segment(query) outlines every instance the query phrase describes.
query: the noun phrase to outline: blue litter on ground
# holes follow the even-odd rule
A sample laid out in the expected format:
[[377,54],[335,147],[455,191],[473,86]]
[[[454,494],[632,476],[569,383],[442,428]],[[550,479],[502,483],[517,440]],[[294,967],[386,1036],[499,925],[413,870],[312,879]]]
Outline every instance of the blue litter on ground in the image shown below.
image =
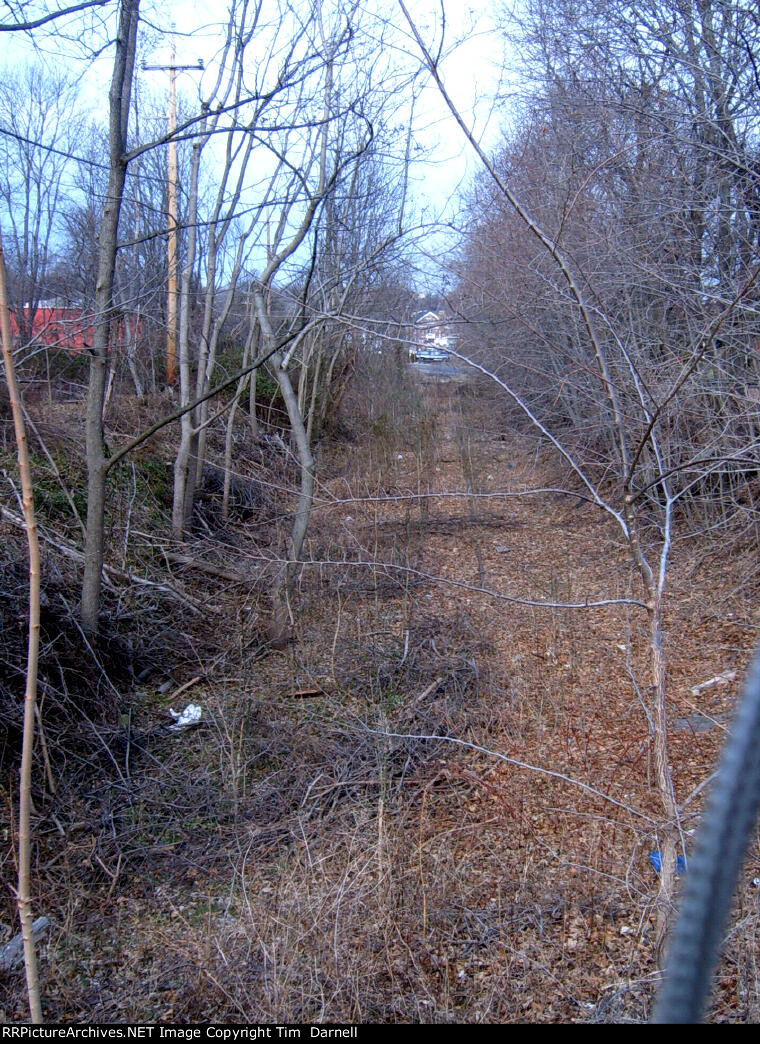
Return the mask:
[[[659,851],[651,851],[649,857],[649,861],[656,872],[659,873],[662,865],[661,855]],[[684,856],[678,855],[676,863],[676,873],[679,874],[686,872],[686,862]]]

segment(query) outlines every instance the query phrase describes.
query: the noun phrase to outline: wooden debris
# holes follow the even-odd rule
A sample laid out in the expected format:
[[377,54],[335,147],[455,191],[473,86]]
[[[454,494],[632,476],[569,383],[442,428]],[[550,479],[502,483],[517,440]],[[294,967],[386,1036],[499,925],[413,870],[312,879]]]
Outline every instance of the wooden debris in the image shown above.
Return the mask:
[[173,563],[187,567],[228,581],[232,583],[242,583],[245,579],[241,574],[212,564],[197,558],[172,552],[165,552],[166,558]]
[[[24,960],[23,935],[20,932],[0,949],[0,970],[12,970],[22,965]],[[41,916],[32,923],[32,932],[36,943],[49,928],[50,922],[46,916]]]
[[717,686],[727,685],[736,678],[737,670],[729,670],[717,675],[710,679],[697,685],[691,687],[691,692],[694,696],[698,696],[701,692]]

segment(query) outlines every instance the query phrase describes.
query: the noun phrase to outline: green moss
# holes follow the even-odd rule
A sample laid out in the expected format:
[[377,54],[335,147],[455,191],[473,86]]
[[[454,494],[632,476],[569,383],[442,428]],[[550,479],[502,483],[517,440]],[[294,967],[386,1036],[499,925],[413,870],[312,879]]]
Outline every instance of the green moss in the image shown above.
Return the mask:
[[123,496],[131,496],[135,486],[138,501],[142,504],[155,506],[162,510],[171,504],[172,488],[170,469],[163,460],[155,458],[143,458],[134,460],[122,459],[111,469],[111,481]]
[[75,521],[72,502],[81,519],[85,519],[87,506],[85,477],[80,464],[54,452],[51,456],[58,472],[57,476],[48,459],[42,454],[30,454],[30,462],[34,488],[35,510],[41,520],[56,523]]
[[261,403],[273,403],[282,399],[281,392],[276,380],[267,372],[260,368],[256,372],[256,394],[257,400]]

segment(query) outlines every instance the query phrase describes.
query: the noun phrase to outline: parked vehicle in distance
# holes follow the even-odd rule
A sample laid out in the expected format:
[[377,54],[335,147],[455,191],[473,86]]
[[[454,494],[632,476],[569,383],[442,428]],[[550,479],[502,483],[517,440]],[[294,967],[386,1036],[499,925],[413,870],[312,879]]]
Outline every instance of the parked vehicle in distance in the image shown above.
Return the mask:
[[413,348],[410,354],[411,361],[422,362],[435,362],[447,359],[447,353],[437,348],[431,347],[423,347],[419,348]]

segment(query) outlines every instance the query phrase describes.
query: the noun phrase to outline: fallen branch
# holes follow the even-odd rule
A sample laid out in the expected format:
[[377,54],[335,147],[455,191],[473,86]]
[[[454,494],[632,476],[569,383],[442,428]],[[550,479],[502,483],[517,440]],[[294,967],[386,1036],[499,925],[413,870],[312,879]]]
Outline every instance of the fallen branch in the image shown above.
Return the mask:
[[448,586],[483,595],[498,601],[544,609],[590,609],[621,605],[632,606],[647,609],[647,603],[635,598],[608,598],[575,602],[562,602],[530,599],[513,596],[479,585],[431,573],[411,567],[388,562],[377,562],[342,559],[321,559],[313,561],[301,560],[294,563],[298,568],[323,566],[372,569],[378,572],[395,572],[426,582]]
[[410,740],[421,742],[445,742],[466,748],[534,773],[555,779],[580,789],[592,796],[597,797],[656,827],[657,821],[645,813],[622,802],[586,783],[560,772],[531,764],[479,745],[456,737],[445,735],[437,735],[394,733],[371,728],[361,721],[360,726],[369,734],[389,739]]
[[[24,960],[24,948],[23,933],[19,933],[0,948],[0,970],[12,970],[20,966]],[[49,927],[51,921],[45,916],[41,916],[32,922],[31,931],[35,943],[43,936]]]
[[239,583],[248,582],[249,578],[243,576],[239,573],[224,569],[202,560],[193,557],[172,552],[165,552],[166,559],[176,564],[183,565],[187,567],[228,581],[232,583]]
[[[104,574],[140,586],[152,587],[179,601],[196,613],[202,612],[200,606],[187,595],[178,591],[166,584],[158,581],[153,581],[130,572],[109,566],[104,566]],[[54,539],[43,530],[39,530],[39,536],[47,544],[65,556],[79,562],[84,561],[84,553],[58,537]],[[0,517],[19,529],[26,530],[26,523],[23,516],[0,504]],[[109,589],[114,593],[117,589],[113,584],[106,582]]]

